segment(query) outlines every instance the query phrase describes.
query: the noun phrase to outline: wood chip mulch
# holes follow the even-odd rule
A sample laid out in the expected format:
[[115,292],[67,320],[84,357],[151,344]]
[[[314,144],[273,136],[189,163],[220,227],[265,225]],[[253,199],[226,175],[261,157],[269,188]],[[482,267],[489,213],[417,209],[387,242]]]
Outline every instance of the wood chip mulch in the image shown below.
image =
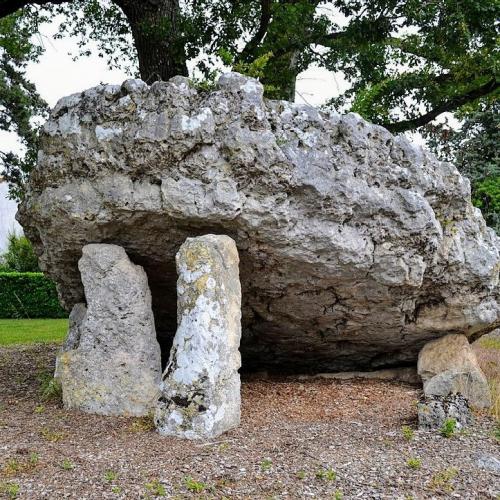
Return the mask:
[[[102,417],[64,410],[58,401],[42,401],[39,381],[52,372],[57,345],[32,345],[0,348],[0,498],[52,499],[227,498],[409,499],[446,498],[475,499],[499,499],[500,473],[480,467],[478,457],[499,458],[498,425],[485,414],[477,415],[475,426],[448,439],[435,432],[417,431],[415,401],[421,396],[418,387],[398,383],[373,380],[292,380],[288,378],[250,378],[242,383],[242,421],[240,427],[212,441],[194,442],[157,436],[147,419]],[[408,439],[403,435],[402,426],[410,426],[413,435]]]

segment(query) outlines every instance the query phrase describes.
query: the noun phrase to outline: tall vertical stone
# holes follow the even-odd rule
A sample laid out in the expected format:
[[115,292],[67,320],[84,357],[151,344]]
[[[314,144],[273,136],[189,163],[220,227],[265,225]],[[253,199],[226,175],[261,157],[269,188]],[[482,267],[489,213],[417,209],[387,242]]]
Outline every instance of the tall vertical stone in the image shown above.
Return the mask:
[[177,253],[176,260],[178,274],[177,291],[178,326],[168,364],[163,376],[159,401],[155,416],[155,424],[160,434],[177,436],[190,439],[214,437],[238,425],[240,421],[240,379],[238,371],[241,364],[239,349],[241,333],[241,291],[239,277],[239,259],[235,242],[227,236],[207,235],[195,238],[188,238]]
[[156,336],[147,277],[142,267],[133,264],[122,247],[108,244],[91,244],[85,246],[78,265],[83,283],[87,305],[77,304],[72,313],[68,339],[58,357],[56,375],[61,382],[65,407],[79,409],[87,412],[108,415],[144,415],[153,409],[158,397],[161,374],[161,355]]

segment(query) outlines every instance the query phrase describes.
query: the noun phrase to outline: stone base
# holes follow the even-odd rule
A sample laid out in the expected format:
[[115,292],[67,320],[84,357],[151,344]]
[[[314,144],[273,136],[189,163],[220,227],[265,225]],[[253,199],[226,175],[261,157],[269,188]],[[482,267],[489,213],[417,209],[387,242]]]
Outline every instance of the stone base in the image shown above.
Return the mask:
[[462,394],[472,406],[480,408],[490,407],[491,403],[491,396],[487,380],[480,368],[473,350],[470,345],[468,339],[463,335],[451,334],[427,343],[419,353],[418,364],[418,372],[422,379],[424,386],[424,395],[429,396],[439,396],[443,397],[453,394]]
[[473,422],[473,418],[466,398],[459,394],[455,394],[447,396],[425,396],[418,402],[418,424],[420,429],[440,429],[447,419],[453,418],[456,422],[456,426],[457,430],[465,427]]

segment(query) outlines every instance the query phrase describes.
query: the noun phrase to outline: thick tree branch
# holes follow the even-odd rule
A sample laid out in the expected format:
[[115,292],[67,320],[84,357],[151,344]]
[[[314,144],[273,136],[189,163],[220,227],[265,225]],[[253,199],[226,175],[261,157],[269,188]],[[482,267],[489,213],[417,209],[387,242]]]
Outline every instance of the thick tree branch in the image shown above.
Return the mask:
[[269,24],[271,19],[271,8],[272,0],[260,0],[261,7],[261,11],[260,16],[259,26],[253,37],[252,37],[238,56],[237,59],[239,61],[246,61],[249,57],[252,58],[253,53],[257,48],[260,43],[263,39],[268,29]]
[[6,16],[14,13],[18,10],[28,5],[37,5],[42,6],[50,4],[58,4],[68,3],[73,0],[8,0],[0,0],[0,18],[6,17]]
[[496,91],[500,86],[500,84],[493,78],[485,84],[467,93],[455,97],[449,100],[444,102],[432,110],[418,117],[393,123],[382,123],[381,125],[394,133],[398,133],[417,128],[426,124],[433,120],[442,113],[454,111],[461,106],[477,99],[483,97]]

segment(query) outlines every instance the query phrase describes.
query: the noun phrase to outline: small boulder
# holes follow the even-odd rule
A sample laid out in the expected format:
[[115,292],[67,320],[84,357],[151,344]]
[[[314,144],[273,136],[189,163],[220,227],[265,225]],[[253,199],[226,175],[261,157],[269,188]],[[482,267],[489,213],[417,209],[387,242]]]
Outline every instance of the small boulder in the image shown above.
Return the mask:
[[473,418],[466,398],[460,394],[451,394],[447,396],[423,396],[418,404],[418,424],[420,429],[437,429],[441,428],[447,419],[454,419],[456,423],[456,429],[459,430],[472,423]]
[[79,264],[87,305],[76,304],[70,316],[70,326],[68,337],[57,359],[56,376],[61,382],[65,407],[79,409],[86,412],[107,415],[139,416],[148,414],[153,408],[158,396],[161,373],[160,349],[156,336],[147,277],[142,267],[133,264],[122,247],[106,244],[91,244],[85,246]]
[[465,335],[451,334],[427,343],[420,352],[418,359],[418,372],[424,384],[424,395],[429,396],[447,396],[453,394],[462,394],[472,406],[482,408],[491,406],[491,397],[487,380],[480,368],[475,355]]
[[235,242],[227,236],[207,235],[195,238],[188,238],[177,253],[176,260],[178,275],[177,289],[178,293],[178,327],[174,340],[168,364],[164,373],[161,394],[155,416],[155,424],[160,434],[192,439],[215,437],[240,424],[240,379],[238,371],[241,364],[239,349],[241,333],[241,293],[239,277],[239,259]]

